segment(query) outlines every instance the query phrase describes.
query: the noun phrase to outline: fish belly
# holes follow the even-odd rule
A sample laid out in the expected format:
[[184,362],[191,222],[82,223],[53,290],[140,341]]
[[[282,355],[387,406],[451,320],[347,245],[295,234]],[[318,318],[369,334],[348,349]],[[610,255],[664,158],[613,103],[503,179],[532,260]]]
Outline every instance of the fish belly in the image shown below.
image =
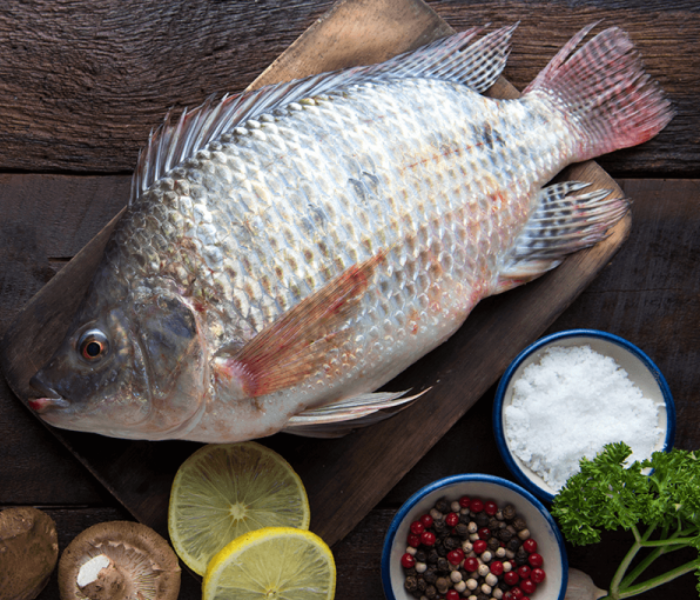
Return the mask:
[[424,78],[364,84],[341,93],[289,105],[229,133],[155,185],[133,209],[147,212],[160,211],[159,221],[172,223],[176,240],[158,260],[160,276],[175,279],[200,316],[211,356],[223,349],[241,347],[293,307],[349,268],[376,257],[381,259],[357,311],[348,321],[342,343],[331,349],[321,369],[294,387],[254,398],[239,398],[212,382],[206,412],[185,437],[203,441],[228,441],[268,435],[282,428],[290,417],[312,407],[376,389],[455,332],[477,302],[490,293],[502,258],[532,212],[535,193],[565,164],[569,151],[566,125],[536,99],[497,102],[449,82]]

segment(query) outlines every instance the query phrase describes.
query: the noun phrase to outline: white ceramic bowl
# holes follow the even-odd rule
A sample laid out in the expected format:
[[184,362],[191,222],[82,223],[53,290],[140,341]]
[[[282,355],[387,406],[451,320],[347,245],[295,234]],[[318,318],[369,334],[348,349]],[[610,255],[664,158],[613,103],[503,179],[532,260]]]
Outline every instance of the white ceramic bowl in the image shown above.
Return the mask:
[[613,334],[591,329],[576,329],[559,332],[542,338],[524,350],[511,364],[501,378],[496,394],[493,411],[493,426],[499,452],[513,474],[523,486],[545,502],[552,502],[556,491],[512,453],[505,431],[504,409],[512,403],[513,391],[513,383],[519,379],[527,366],[538,361],[547,349],[554,346],[567,347],[588,345],[597,353],[612,357],[628,374],[630,380],[640,389],[644,396],[653,400],[659,407],[659,417],[658,426],[665,432],[665,436],[655,450],[666,451],[672,449],[675,432],[675,407],[667,383],[657,367],[646,354],[629,342]]
[[430,510],[440,498],[445,497],[450,501],[456,500],[465,495],[495,501],[501,509],[507,504],[512,504],[526,522],[532,538],[538,542],[538,553],[543,556],[546,579],[538,587],[534,597],[538,600],[563,600],[566,592],[568,565],[564,541],[552,517],[539,500],[517,484],[495,476],[480,474],[462,474],[441,479],[423,488],[406,501],[393,520],[386,535],[383,550],[381,568],[383,587],[387,600],[416,600],[404,588],[405,576],[400,562],[407,546],[407,537],[411,523]]

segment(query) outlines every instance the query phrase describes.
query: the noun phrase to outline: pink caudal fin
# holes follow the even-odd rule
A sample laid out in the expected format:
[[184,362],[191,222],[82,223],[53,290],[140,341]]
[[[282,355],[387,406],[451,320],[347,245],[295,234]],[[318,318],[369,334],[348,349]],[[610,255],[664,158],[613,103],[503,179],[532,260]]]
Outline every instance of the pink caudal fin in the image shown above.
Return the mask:
[[574,53],[576,47],[596,24],[592,24],[581,30],[565,45],[523,93],[542,94],[548,96],[563,113],[580,135],[580,145],[573,160],[585,160],[619,149],[641,144],[657,135],[673,118],[673,110],[660,87],[645,73],[639,56],[626,33],[617,27],[608,28],[597,35]]

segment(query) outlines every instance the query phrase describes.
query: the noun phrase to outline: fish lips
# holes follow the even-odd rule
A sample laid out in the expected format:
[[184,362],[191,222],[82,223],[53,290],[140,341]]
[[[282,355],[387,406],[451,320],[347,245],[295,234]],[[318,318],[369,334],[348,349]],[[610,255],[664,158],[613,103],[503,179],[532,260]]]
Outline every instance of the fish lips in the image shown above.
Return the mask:
[[52,410],[59,409],[66,409],[70,407],[70,403],[54,390],[50,387],[45,385],[36,375],[30,381],[31,387],[43,396],[29,399],[27,403],[32,410],[39,414],[44,414]]

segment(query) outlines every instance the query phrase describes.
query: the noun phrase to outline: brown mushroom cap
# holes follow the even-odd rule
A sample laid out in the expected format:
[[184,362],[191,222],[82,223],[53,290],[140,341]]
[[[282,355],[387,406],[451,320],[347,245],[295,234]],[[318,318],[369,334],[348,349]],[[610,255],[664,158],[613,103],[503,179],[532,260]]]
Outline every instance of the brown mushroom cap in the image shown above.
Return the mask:
[[42,591],[55,567],[58,557],[58,545],[55,523],[46,513],[31,507],[14,507],[0,511],[0,600],[33,600]]
[[[95,525],[80,533],[63,552],[59,564],[58,581],[61,600],[176,600],[179,592],[181,571],[177,557],[167,542],[151,528],[136,522],[112,521]],[[102,557],[83,569],[88,562],[98,556]]]

